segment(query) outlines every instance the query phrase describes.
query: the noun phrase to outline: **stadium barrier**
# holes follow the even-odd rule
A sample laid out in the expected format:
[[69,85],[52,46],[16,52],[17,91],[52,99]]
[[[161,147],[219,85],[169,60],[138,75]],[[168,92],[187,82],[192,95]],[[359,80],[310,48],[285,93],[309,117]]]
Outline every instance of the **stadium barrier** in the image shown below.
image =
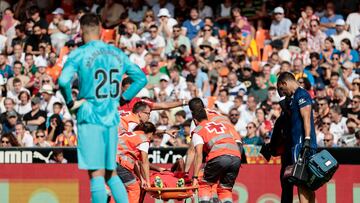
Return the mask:
[[[0,151],[0,165],[0,203],[25,202],[33,203],[38,202],[54,203],[58,202],[75,203],[79,202],[84,203],[90,202],[90,197],[88,176],[86,172],[78,170],[76,162],[76,148],[2,148]],[[246,153],[249,164],[243,164],[240,170],[240,174],[237,178],[235,186],[233,190],[233,196],[236,203],[255,202],[259,203],[266,202],[280,202],[280,194],[281,190],[279,180],[280,165],[275,160],[273,164],[263,163],[261,158],[255,156],[258,152],[257,147],[251,146],[247,146]],[[358,154],[360,154],[360,148],[334,148],[329,150],[341,164],[333,179],[317,191],[316,201],[321,203],[348,202],[360,203],[360,163]],[[186,149],[182,148],[161,148],[161,149],[150,149],[150,161],[165,167],[169,167],[178,158],[186,153]],[[67,159],[69,164],[45,164],[49,163],[55,150],[62,150],[65,158]],[[145,200],[146,203],[160,202],[162,201],[152,199],[148,195]],[[298,196],[294,195],[295,203]]]

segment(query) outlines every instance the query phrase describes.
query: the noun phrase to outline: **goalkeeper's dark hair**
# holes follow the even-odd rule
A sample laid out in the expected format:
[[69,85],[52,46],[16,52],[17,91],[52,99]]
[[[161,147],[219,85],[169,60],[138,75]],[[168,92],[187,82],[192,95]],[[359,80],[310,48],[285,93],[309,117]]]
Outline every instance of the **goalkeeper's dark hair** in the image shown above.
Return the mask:
[[292,73],[288,72],[285,72],[281,73],[278,77],[277,82],[280,83],[284,83],[290,81],[296,81],[295,77]]
[[145,123],[141,123],[136,126],[133,131],[143,131],[145,133],[154,133],[156,132],[156,128],[154,124],[150,122],[143,122]]
[[194,119],[199,122],[203,122],[201,121],[206,120],[208,119],[207,114],[205,110],[206,109],[198,109],[197,111],[193,112],[192,111],[192,115],[193,119]]
[[91,13],[88,13],[84,15],[80,18],[80,25],[86,27],[84,26],[92,27],[96,27],[100,25],[100,21],[99,17],[95,14]]

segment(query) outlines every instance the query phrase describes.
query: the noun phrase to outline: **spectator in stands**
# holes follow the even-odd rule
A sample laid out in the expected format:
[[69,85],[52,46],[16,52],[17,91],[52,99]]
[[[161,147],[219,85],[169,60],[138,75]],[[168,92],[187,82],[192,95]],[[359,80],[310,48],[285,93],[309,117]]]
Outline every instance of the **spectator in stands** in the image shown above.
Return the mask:
[[245,84],[239,81],[237,76],[236,73],[232,72],[231,71],[228,75],[228,86],[230,98],[230,100],[233,100],[239,93],[240,92],[246,93],[247,92],[247,88],[246,88]]
[[183,110],[181,110],[175,113],[175,125],[182,125],[186,120],[186,112]]
[[51,147],[51,144],[46,140],[46,136],[45,131],[44,131],[40,129],[38,130],[36,130],[35,135],[35,139],[36,137],[35,142],[36,142],[35,146],[40,147]]
[[39,25],[34,25],[33,30],[33,34],[30,35],[27,39],[25,46],[26,53],[29,53],[36,54],[36,55],[40,54],[39,49],[40,42],[41,43],[51,44],[51,40],[49,36],[45,33],[46,34],[42,33],[41,26]]
[[349,61],[353,63],[358,63],[359,61],[359,54],[356,50],[352,49],[351,43],[349,39],[347,38],[341,40],[341,50],[340,61],[343,63],[347,61]]
[[48,116],[50,116],[54,113],[53,104],[56,102],[61,102],[54,94],[53,88],[52,86],[48,84],[44,84],[40,90],[40,92],[43,98],[43,100],[41,104],[41,110],[43,110],[47,112]]
[[77,144],[77,138],[73,129],[74,125],[73,121],[69,120],[68,120],[64,122],[64,129],[63,133],[59,135],[56,139],[55,144],[57,146],[70,146],[70,147],[78,145]]
[[[1,113],[0,120],[3,125],[5,121],[6,123],[7,117],[7,113],[10,112],[14,111],[15,113],[15,103],[13,99],[9,98],[5,98],[4,101],[5,112]],[[18,117],[20,116],[18,115],[17,115]]]
[[39,129],[44,130],[46,130],[46,126],[45,124],[47,116],[46,112],[40,109],[40,105],[41,101],[39,97],[35,97],[31,99],[31,111],[23,116],[23,120],[26,126],[26,128],[30,130],[30,132],[32,132]]
[[352,82],[357,78],[359,78],[359,75],[354,72],[353,71],[354,65],[352,62],[348,61],[347,61],[345,62],[344,62],[341,68],[342,72],[342,73],[341,77],[340,77],[338,82],[340,87],[344,88],[348,91],[352,89]]
[[346,116],[346,117],[351,118],[355,120],[357,124],[360,124],[360,96],[359,94],[355,94],[357,95],[354,95],[351,101],[351,107],[347,109]]
[[140,35],[144,38],[150,34],[149,29],[150,31],[150,26],[154,25],[156,24],[154,12],[151,10],[147,10],[145,13],[143,20],[140,24],[139,26],[138,33]]
[[336,21],[341,19],[342,21],[343,17],[342,16],[335,13],[335,7],[333,2],[328,2],[327,1],[326,6],[325,16],[321,17],[320,22],[322,27],[325,28],[325,34],[328,36],[334,35],[336,31],[335,29],[336,25]]
[[215,106],[218,108],[219,112],[225,115],[228,115],[230,110],[234,104],[233,101],[229,100],[229,93],[227,89],[221,89],[219,93],[219,99],[215,102]]
[[53,19],[48,28],[48,34],[50,35],[51,39],[51,43],[57,51],[57,53],[59,53],[61,48],[64,47],[65,43],[70,39],[71,30],[72,26],[72,21],[70,20],[65,20],[63,16],[65,15],[64,11],[62,8],[58,8],[51,13],[55,16],[53,16]]
[[47,130],[48,136],[47,135],[47,140],[51,142],[55,142],[58,136],[62,133],[63,133],[64,127],[64,125],[60,116],[61,115],[55,114],[54,114],[50,117],[49,122],[50,120],[50,125]]
[[268,87],[267,86],[265,83],[265,77],[263,73],[258,73],[257,75],[256,73],[255,80],[256,86],[250,89],[249,94],[254,96],[257,102],[262,102],[266,100],[267,98]]
[[336,49],[341,50],[341,41],[344,39],[349,39],[352,45],[354,45],[354,36],[352,36],[349,32],[345,30],[345,22],[343,19],[339,19],[335,22],[336,28],[336,33],[330,36],[333,38]]
[[316,138],[318,146],[324,146],[324,141],[323,141],[325,133],[326,134],[330,134],[330,130],[331,122],[332,122],[329,116],[327,117],[322,118],[322,120],[318,123],[316,127],[317,127],[316,132]]
[[12,66],[9,66],[6,62],[6,57],[5,53],[0,53],[0,73],[4,78],[8,78],[7,79],[12,77],[13,75],[13,71],[11,67]]
[[347,118],[342,116],[341,112],[341,108],[338,106],[334,106],[330,109],[329,116],[332,122],[330,126],[330,132],[334,137],[334,142],[337,143],[340,138],[348,132],[346,124]]
[[4,13],[2,17],[1,24],[3,31],[5,35],[8,39],[9,40],[8,44],[11,44],[12,39],[15,38],[16,34],[15,28],[20,22],[14,18],[14,13],[12,9],[11,8],[7,8],[4,12]]
[[160,83],[159,87],[155,87],[154,90],[155,97],[158,98],[163,91],[165,97],[165,101],[167,101],[169,100],[171,95],[174,90],[174,88],[170,81],[170,79],[167,75],[163,74],[160,78]]
[[316,19],[314,19],[310,21],[310,27],[307,37],[309,49],[311,52],[315,52],[320,53],[324,48],[324,42],[326,38],[326,34],[321,31],[320,26],[320,22]]
[[177,24],[172,27],[172,33],[171,37],[168,37],[166,42],[167,42],[165,53],[169,54],[178,49],[181,45],[185,45],[186,47],[186,51],[190,53],[191,49],[191,43],[189,39],[185,36],[181,35],[181,26]]
[[360,147],[360,131],[359,130],[355,133],[356,141],[355,147]]
[[334,141],[334,136],[330,133],[326,133],[324,136],[323,143],[324,141],[324,147],[331,148],[331,147],[335,147],[337,146],[335,142]]
[[324,42],[321,42],[325,45],[323,45],[323,49],[321,53],[321,56],[325,63],[326,62],[332,64],[332,60],[334,59],[333,55],[335,54],[333,53],[337,53],[340,51],[336,49],[334,45],[334,41],[333,38],[329,37],[327,37]]
[[284,9],[281,7],[276,7],[273,12],[274,14],[274,19],[272,22],[270,29],[270,35],[272,40],[276,40],[278,39],[283,40],[288,37],[290,31],[291,21],[288,19],[284,17]]
[[309,71],[309,72],[312,76],[314,78],[315,86],[316,87],[322,87],[326,84],[324,84],[325,80],[326,80],[325,75],[323,68],[320,67],[319,62],[320,56],[318,53],[314,52],[313,51],[310,55],[311,64],[308,66],[304,68]]
[[15,61],[14,64],[13,69],[14,73],[13,77],[9,78],[7,82],[7,86],[6,86],[8,91],[10,91],[14,90],[13,82],[15,78],[17,78],[22,82],[21,87],[25,87],[30,80],[30,78],[28,76],[21,73],[22,67],[22,63],[19,61]]
[[271,121],[268,120],[265,114],[265,112],[262,108],[258,108],[256,111],[256,116],[255,123],[257,127],[258,125],[257,134],[260,136],[264,139],[268,136],[272,129],[272,125]]
[[195,77],[196,88],[201,89],[201,91],[205,97],[210,96],[210,91],[209,80],[207,74],[203,72],[199,67],[198,69],[198,63],[194,62],[193,62],[188,65],[188,69],[191,75]]
[[246,123],[253,122],[256,118],[256,109],[257,103],[255,97],[251,95],[249,95],[246,102],[246,107],[240,110],[240,113],[242,118]]
[[264,143],[262,138],[260,136],[256,135],[257,129],[257,127],[255,123],[253,122],[249,122],[246,127],[247,132],[245,137],[243,138],[243,142],[244,144],[255,145],[262,145]]
[[26,114],[32,110],[31,105],[31,97],[29,92],[27,91],[21,91],[18,96],[19,103],[17,105],[16,103],[15,109],[18,114],[20,114],[21,118]]
[[4,123],[3,128],[3,132],[6,133],[14,133],[15,131],[15,127],[17,123],[18,119],[19,118],[17,113],[13,110],[12,111],[8,111],[6,114],[6,121]]
[[164,50],[166,45],[165,43],[165,39],[161,36],[159,34],[158,27],[155,25],[151,25],[149,29],[150,35],[144,39],[147,45],[148,51],[154,56],[162,57],[164,54]]
[[191,40],[197,36],[199,32],[203,27],[204,26],[204,22],[202,20],[199,16],[199,12],[197,8],[191,8],[190,13],[190,19],[187,20],[183,23],[182,27],[183,31],[183,35],[187,36],[190,40]]
[[360,3],[358,2],[357,6],[357,10],[354,12],[349,14],[346,20],[346,22],[349,32],[355,37],[360,35],[360,19],[359,21],[360,15]]
[[172,17],[172,16],[169,12],[169,10],[165,8],[161,8],[157,16],[159,19],[159,33],[166,39],[172,36],[173,32],[173,27],[179,23]]
[[208,25],[204,25],[204,26],[200,32],[201,32],[201,34],[197,36],[194,40],[196,50],[199,50],[199,47],[201,50],[201,45],[207,43],[209,43],[213,49],[216,49],[220,44],[218,37],[212,35],[213,31],[213,27]]
[[185,99],[179,97],[181,93],[181,91],[187,88],[186,81],[186,79],[182,76],[180,75],[178,70],[175,68],[171,68],[167,70],[169,70],[171,82],[174,86],[174,93],[176,97],[176,98],[181,99]]
[[127,10],[129,18],[131,21],[137,24],[140,23],[145,15],[146,9],[147,11],[147,7],[144,3],[143,0],[133,0],[129,8]]
[[32,147],[34,146],[34,142],[33,138],[29,132],[27,131],[26,130],[24,124],[20,123],[17,123],[15,127],[15,135],[17,139],[21,146],[26,147]]
[[110,0],[106,1],[105,5],[101,11],[101,15],[102,21],[103,21],[106,28],[112,27],[118,25],[120,22],[120,18],[121,16],[125,11],[124,7],[120,4],[118,3],[114,0]]
[[4,133],[3,135],[2,133],[0,140],[1,140],[1,144],[0,146],[1,148],[10,147],[20,147],[20,145],[17,140],[12,133]]
[[120,48],[125,51],[125,53],[129,55],[135,52],[136,52],[136,44],[139,40],[140,42],[140,38],[137,34],[137,28],[135,24],[131,22],[128,22],[126,25],[125,33],[124,35],[120,35],[119,48]]
[[241,137],[245,137],[246,133],[246,129],[247,123],[245,123],[243,119],[241,119],[239,110],[237,108],[233,108],[229,111],[229,115],[228,115],[230,122],[234,125],[236,130],[240,135]]

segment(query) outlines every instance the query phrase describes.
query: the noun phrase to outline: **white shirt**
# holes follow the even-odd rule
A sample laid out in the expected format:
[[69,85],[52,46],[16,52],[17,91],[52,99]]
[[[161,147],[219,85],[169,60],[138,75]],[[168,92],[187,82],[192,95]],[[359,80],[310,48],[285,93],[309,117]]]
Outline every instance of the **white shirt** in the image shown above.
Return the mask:
[[[125,46],[127,49],[131,49],[135,48],[136,44],[136,42],[141,40],[141,38],[135,33],[134,33],[130,36],[132,37],[129,37],[126,35],[121,36],[120,41],[121,46]],[[126,53],[129,54],[131,53]],[[126,52],[128,52],[127,50]]]
[[17,104],[14,109],[15,109],[15,111],[21,115],[24,115],[32,110],[31,106],[31,102],[30,101],[25,105]]
[[145,5],[144,4],[141,10],[134,11],[133,8],[130,7],[128,11],[128,15],[130,20],[135,22],[138,23],[142,21],[144,17],[145,13],[147,9],[147,6]]
[[57,102],[58,102],[62,103],[61,102],[57,97],[53,96],[51,97],[49,102],[44,101],[44,100],[41,102],[40,109],[46,111],[49,118],[54,112],[53,111],[53,104]]
[[206,17],[213,17],[213,12],[212,8],[206,5],[205,5],[203,9],[201,10],[199,10],[199,16],[202,20],[203,19]]
[[193,133],[192,138],[192,142],[194,146],[195,147],[200,144],[204,144],[204,142],[203,138],[199,135],[195,133]]
[[251,112],[246,106],[245,108],[240,110],[240,119],[241,119],[246,123],[248,123],[254,121],[256,119],[256,115],[255,112]]
[[[210,38],[205,41],[207,41],[211,44],[213,48],[218,47],[220,43],[218,38],[213,36],[210,36],[212,37],[208,37]],[[196,47],[199,47],[202,43],[203,45],[204,40],[204,39],[205,38],[201,37],[197,40],[196,45]]]
[[0,35],[0,51],[3,52],[5,48],[7,39],[7,37],[3,35]]
[[19,93],[17,93],[13,90],[7,92],[7,97],[13,99],[15,103],[16,104],[20,104],[20,101],[18,97],[20,93],[20,92],[25,91],[30,95],[30,91],[23,87],[21,88]]
[[139,55],[138,53],[132,53],[129,57],[130,61],[134,63],[140,67],[140,68],[144,68],[146,66],[145,55],[148,53],[147,50],[144,50],[142,54]]
[[339,123],[335,123],[333,121],[330,126],[330,133],[333,134],[334,138],[334,143],[337,143],[339,139],[340,138],[348,131],[347,128],[346,123],[347,119],[346,117],[342,117]]
[[[354,79],[360,78],[359,77],[359,75],[353,72],[352,72],[350,76],[347,78],[348,82],[352,83]],[[341,76],[338,80],[338,82],[339,86],[344,88],[348,91],[350,91],[345,84]]]
[[[9,56],[8,57],[8,64],[11,66],[13,66],[15,61],[16,61],[15,56],[13,55]],[[25,61],[25,53],[22,53],[20,59],[20,63],[21,61],[24,65]]]
[[22,139],[22,145],[26,147],[33,147],[34,145],[33,141],[33,137],[31,135],[28,131],[25,131],[24,136]]
[[[70,20],[63,20],[59,22],[60,25],[60,23],[62,24],[68,28],[69,29],[73,28],[72,27],[72,21]],[[58,25],[57,27],[53,22],[51,22],[48,28],[49,29],[58,29]]]
[[[145,38],[145,40],[148,46],[149,51],[154,51],[159,48],[165,47],[165,41],[163,37],[159,35],[157,35],[154,39],[150,36]],[[162,54],[163,55],[165,50],[164,49]]]
[[346,38],[348,38],[350,41],[352,46],[354,47],[355,43],[354,42],[354,36],[348,32],[347,31],[343,31],[341,34],[337,34],[330,36],[333,38],[335,47],[337,48],[335,49],[341,50],[341,41]]
[[234,104],[234,102],[229,100],[226,102],[217,101],[214,103],[218,106],[219,110],[225,114],[228,114],[231,108]]
[[[166,25],[168,30],[172,33],[173,27],[173,26],[178,24],[178,22],[173,18],[168,18],[167,23]],[[163,37],[164,35],[164,33],[160,33],[162,34]],[[160,26],[160,23],[158,23],[158,26]]]
[[346,22],[346,24],[348,24],[350,28],[349,27],[349,32],[354,36],[356,36],[360,35],[360,13],[358,12],[354,13],[352,13],[348,15]]
[[246,128],[247,124],[244,119],[243,120],[240,116],[240,118],[236,124],[235,123],[235,128],[238,133],[243,137],[245,137],[247,132]]
[[137,150],[138,148],[139,150],[144,152],[147,153],[148,153],[149,147],[150,147],[150,143],[148,142],[144,142],[137,146]]

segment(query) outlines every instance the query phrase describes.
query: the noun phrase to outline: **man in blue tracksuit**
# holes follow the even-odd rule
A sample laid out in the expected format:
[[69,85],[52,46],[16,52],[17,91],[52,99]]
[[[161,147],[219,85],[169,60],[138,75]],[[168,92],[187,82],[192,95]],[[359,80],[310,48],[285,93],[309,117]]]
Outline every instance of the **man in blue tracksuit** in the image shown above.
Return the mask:
[[[129,59],[122,51],[115,47],[100,41],[100,34],[101,28],[99,18],[94,14],[85,14],[80,20],[82,35],[83,40],[85,44],[70,53],[59,80],[59,84],[65,99],[68,107],[72,109],[78,108],[77,116],[78,122],[78,156],[79,168],[88,170],[91,180],[91,184],[92,202],[99,203],[105,203],[107,199],[105,184],[105,176],[108,185],[116,202],[128,202],[125,187],[115,172],[116,166],[116,158],[118,134],[117,128],[120,120],[118,112],[119,100],[131,100],[147,83],[146,77],[139,67],[129,61]],[[122,77],[125,73],[134,81],[128,89],[120,95],[120,86]],[[79,93],[78,98],[72,98],[71,89],[71,81],[76,73],[79,80]]]
[[[296,80],[293,74],[288,72],[284,72],[279,75],[277,83],[278,90],[286,96],[291,98],[289,106],[291,127],[290,134],[290,140],[286,143],[290,146],[285,146],[285,155],[281,158],[292,164],[296,162],[299,155],[305,147],[310,149],[310,154],[314,153],[317,147],[316,142],[316,138],[314,122],[312,110],[312,99],[309,94],[305,89],[301,88],[299,84]],[[304,186],[299,186],[298,191],[299,199],[301,203],[308,202],[315,202],[315,193],[306,187]]]

